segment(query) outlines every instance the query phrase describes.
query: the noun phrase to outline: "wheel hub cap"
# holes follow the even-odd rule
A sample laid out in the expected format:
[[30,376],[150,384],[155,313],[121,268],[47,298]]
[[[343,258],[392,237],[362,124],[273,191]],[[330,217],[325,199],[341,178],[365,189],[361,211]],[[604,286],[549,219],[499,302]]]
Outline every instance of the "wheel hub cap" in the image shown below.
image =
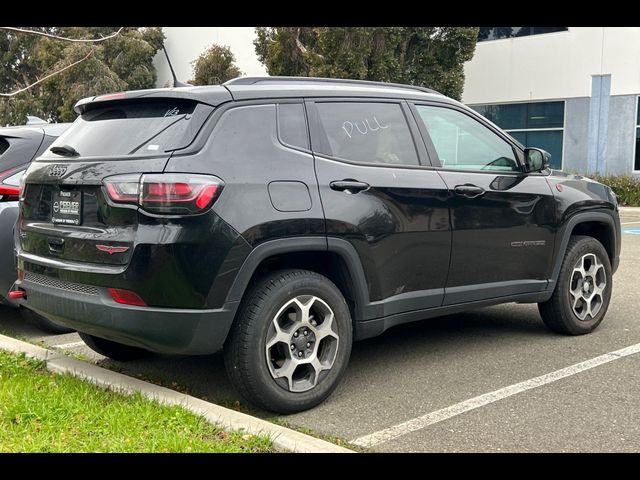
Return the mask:
[[321,298],[311,295],[300,295],[286,302],[273,319],[268,329],[266,339],[266,359],[270,373],[280,387],[293,392],[303,392],[314,388],[325,373],[333,367],[338,352],[339,337],[333,311]]
[[594,253],[590,253],[585,255],[576,263],[572,272],[569,291],[573,313],[581,320],[587,320],[596,316],[602,307],[604,300],[604,293],[607,285],[606,280],[606,272],[603,264]]

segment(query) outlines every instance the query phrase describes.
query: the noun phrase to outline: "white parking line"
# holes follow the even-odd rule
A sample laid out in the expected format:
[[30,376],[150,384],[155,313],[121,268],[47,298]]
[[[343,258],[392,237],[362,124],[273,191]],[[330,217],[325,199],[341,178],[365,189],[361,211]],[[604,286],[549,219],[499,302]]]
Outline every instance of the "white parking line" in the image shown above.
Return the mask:
[[65,343],[67,344],[52,345],[50,348],[61,349],[78,347],[86,344],[82,341],[78,341],[80,342]]
[[632,221],[630,222],[622,222],[621,225],[639,224],[640,224],[640,221]]
[[461,402],[390,427],[358,438],[350,442],[365,448],[377,445],[394,439],[409,433],[443,421],[464,413],[525,391],[545,385],[593,368],[636,353],[640,353],[640,343],[622,349],[601,355],[577,364],[493,391]]

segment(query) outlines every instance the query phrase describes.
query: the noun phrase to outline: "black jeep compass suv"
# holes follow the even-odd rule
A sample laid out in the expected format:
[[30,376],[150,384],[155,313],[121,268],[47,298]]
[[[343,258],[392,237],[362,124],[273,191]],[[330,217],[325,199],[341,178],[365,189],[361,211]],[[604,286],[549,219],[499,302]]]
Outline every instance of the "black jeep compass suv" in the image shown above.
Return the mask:
[[330,79],[274,77],[236,79],[218,86],[133,91],[83,99],[75,105],[80,118],[28,170],[22,188],[16,290],[22,291],[21,304],[79,332],[91,349],[120,361],[152,352],[205,355],[223,348],[230,380],[246,398],[263,409],[292,413],[318,405],[334,390],[346,368],[353,340],[375,336],[398,324],[504,302],[537,303],[545,324],[554,331],[573,335],[589,333],[602,321],[609,303],[620,250],[620,225],[615,195],[608,187],[582,177],[549,170],[547,152],[523,146],[473,110],[436,92],[413,86]]

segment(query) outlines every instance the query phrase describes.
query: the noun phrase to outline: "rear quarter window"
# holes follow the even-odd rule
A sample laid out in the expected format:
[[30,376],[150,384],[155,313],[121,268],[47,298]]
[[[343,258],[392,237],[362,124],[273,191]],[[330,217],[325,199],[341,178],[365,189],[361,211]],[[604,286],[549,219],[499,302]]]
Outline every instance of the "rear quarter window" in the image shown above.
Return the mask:
[[278,125],[278,134],[281,140],[284,144],[308,150],[309,146],[306,119],[303,104],[279,104],[277,109]]

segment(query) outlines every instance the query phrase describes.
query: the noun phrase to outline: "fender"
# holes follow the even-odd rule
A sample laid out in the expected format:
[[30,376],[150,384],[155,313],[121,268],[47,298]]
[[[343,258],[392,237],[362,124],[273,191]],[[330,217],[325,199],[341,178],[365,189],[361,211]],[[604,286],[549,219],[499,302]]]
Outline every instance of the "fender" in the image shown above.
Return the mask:
[[558,231],[556,235],[556,246],[554,266],[549,282],[548,289],[550,295],[553,291],[557,281],[564,256],[574,227],[581,223],[590,222],[596,222],[606,224],[613,234],[614,239],[613,246],[613,252],[611,264],[612,268],[612,273],[616,271],[619,261],[619,230],[612,214],[608,211],[601,210],[578,213],[571,217]]
[[269,257],[286,253],[317,251],[325,252],[330,251],[336,253],[344,260],[352,280],[356,304],[354,320],[359,321],[365,318],[364,311],[369,302],[369,298],[367,284],[363,269],[356,251],[350,243],[342,239],[313,236],[309,237],[292,237],[267,241],[254,248],[249,254],[240,268],[226,298],[225,304],[237,303],[241,299],[255,271],[263,260]]

